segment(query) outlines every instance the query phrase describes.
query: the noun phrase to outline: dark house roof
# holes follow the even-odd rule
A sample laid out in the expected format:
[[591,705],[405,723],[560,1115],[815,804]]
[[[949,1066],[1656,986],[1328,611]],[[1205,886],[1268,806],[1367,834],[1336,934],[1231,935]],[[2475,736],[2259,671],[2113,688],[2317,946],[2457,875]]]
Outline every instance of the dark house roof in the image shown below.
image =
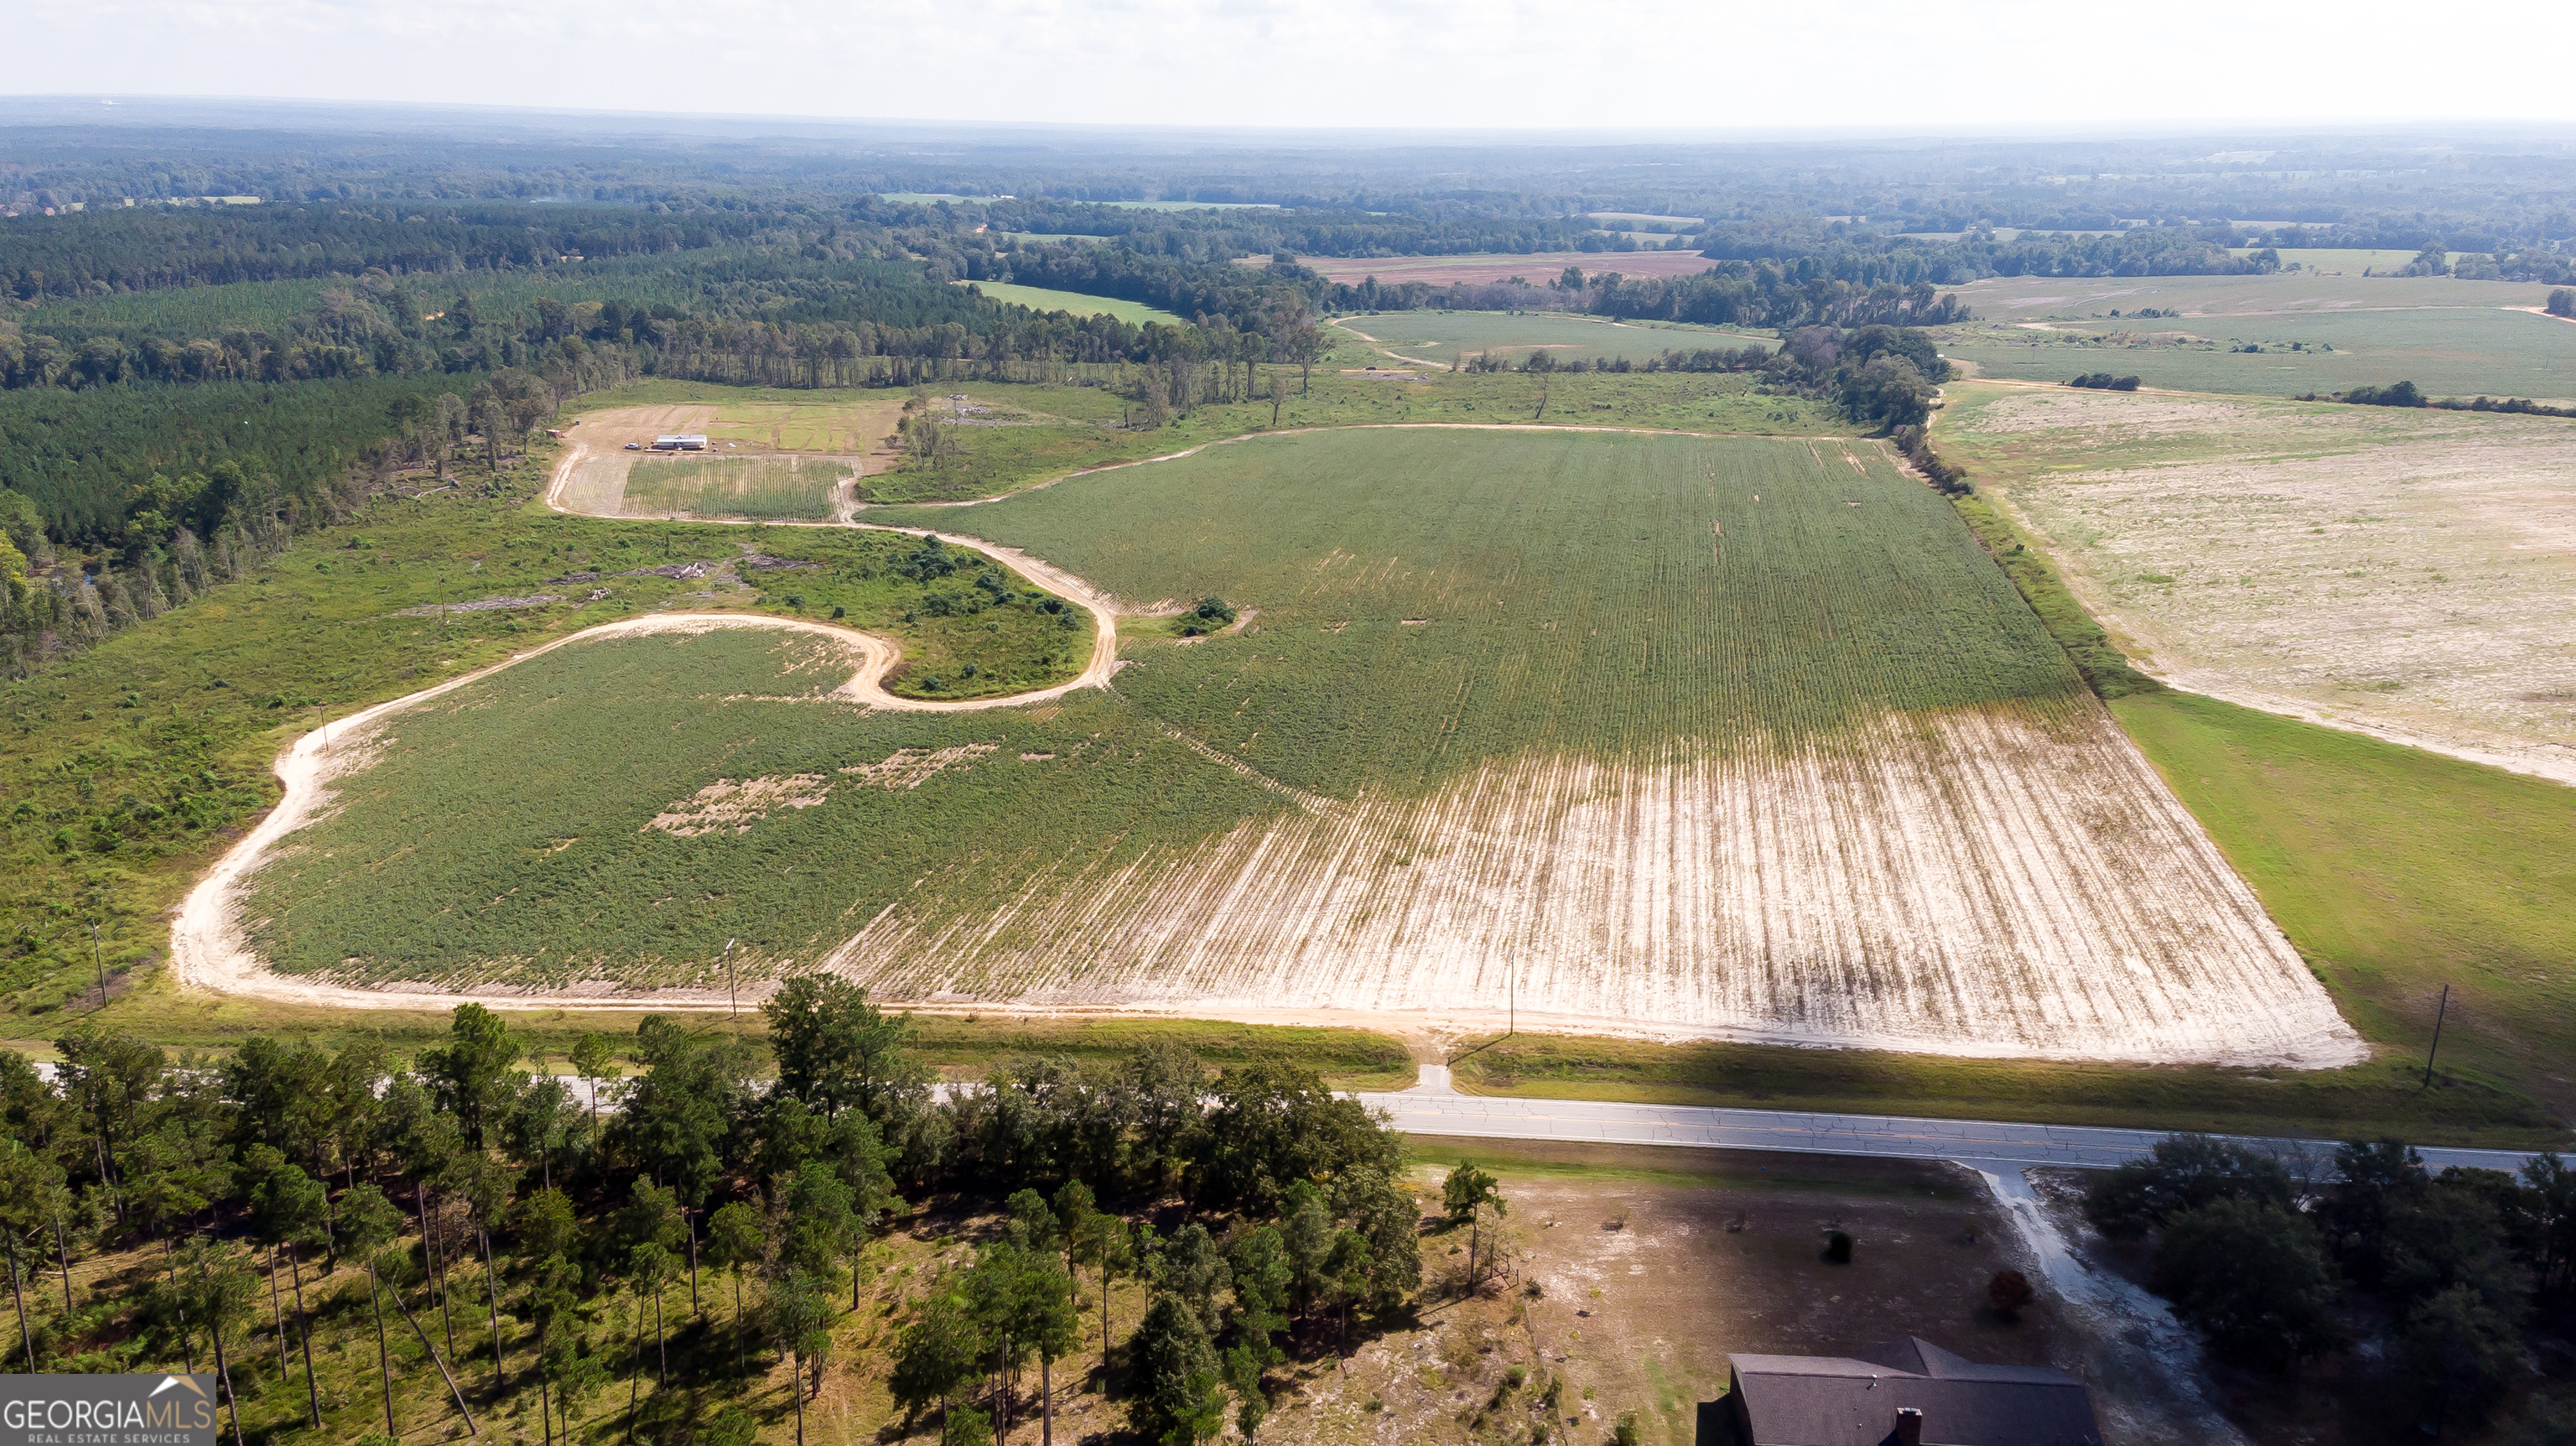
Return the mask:
[[1899,1411],[1919,1410],[1922,1446],[2100,1446],[2102,1435],[2084,1384],[2056,1369],[1978,1364],[1910,1336],[1853,1358],[1746,1355],[1732,1356],[1734,1413],[1753,1446],[1880,1446],[1899,1439]]

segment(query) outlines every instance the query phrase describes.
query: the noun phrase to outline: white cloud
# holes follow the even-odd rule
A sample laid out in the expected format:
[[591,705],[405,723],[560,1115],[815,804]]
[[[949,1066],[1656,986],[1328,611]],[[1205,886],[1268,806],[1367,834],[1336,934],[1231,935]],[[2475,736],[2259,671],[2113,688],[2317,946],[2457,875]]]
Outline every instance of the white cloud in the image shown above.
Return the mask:
[[2521,2],[2482,6],[2468,24],[2425,24],[2422,12],[2178,0],[2152,10],[2001,0],[1941,6],[1891,0],[1824,0],[1804,5],[1564,0],[964,0],[943,4],[774,0],[269,0],[35,0],[14,22],[12,88],[24,91],[301,97],[686,112],[989,121],[1514,128],[1953,127],[1984,124],[2101,125],[2138,120],[2407,118],[2576,119],[2576,92],[2554,68],[2554,47],[2512,40],[2552,33],[2554,14]]

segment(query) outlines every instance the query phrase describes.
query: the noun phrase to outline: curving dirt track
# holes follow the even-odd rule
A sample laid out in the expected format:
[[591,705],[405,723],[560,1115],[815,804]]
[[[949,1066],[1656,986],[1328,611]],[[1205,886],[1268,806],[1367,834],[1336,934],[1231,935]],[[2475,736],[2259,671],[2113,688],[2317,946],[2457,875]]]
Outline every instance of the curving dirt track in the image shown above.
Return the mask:
[[[885,691],[881,682],[901,657],[895,643],[860,630],[764,614],[658,613],[585,628],[494,664],[339,719],[294,741],[272,766],[285,788],[279,804],[202,877],[174,913],[170,973],[182,989],[287,1002],[361,1008],[401,1008],[469,1002],[527,1007],[633,1007],[649,998],[659,1007],[690,1003],[657,995],[471,995],[447,991],[389,992],[297,980],[272,973],[257,957],[238,928],[238,900],[242,882],[260,867],[278,842],[306,824],[326,802],[326,783],[365,760],[333,751],[333,734],[344,741],[386,717],[571,643],[665,631],[692,632],[731,627],[763,627],[825,635],[858,651],[861,665],[831,697],[870,709],[924,712],[963,712],[1040,704],[1084,688],[1107,688],[1117,662],[1116,614],[1110,599],[1083,579],[1014,548],[944,532],[942,538],[981,552],[1088,610],[1095,622],[1095,645],[1085,668],[1072,680],[1040,690],[994,698],[947,701],[902,698]],[[554,511],[576,512],[560,500],[566,483],[592,450],[578,441],[564,453],[543,498]],[[927,536],[931,529],[875,526],[844,519],[821,523],[768,524],[854,528]]]

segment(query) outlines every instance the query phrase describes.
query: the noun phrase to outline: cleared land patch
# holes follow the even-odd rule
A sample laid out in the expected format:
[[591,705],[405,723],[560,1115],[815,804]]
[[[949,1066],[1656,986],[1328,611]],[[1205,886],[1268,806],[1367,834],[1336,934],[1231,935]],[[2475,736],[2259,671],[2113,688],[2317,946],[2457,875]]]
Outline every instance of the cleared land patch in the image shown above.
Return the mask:
[[1357,284],[1372,276],[1385,286],[1416,282],[1443,287],[1453,284],[1484,284],[1519,277],[1536,284],[1556,279],[1569,266],[1583,270],[1587,276],[1613,272],[1632,277],[1695,276],[1715,265],[1696,251],[1638,251],[1622,252],[1579,252],[1359,258],[1306,257],[1299,263],[1337,282]]
[[700,457],[640,457],[621,452],[585,457],[578,465],[585,497],[592,495],[590,475],[626,460],[629,465],[615,509],[619,515],[688,518],[735,517],[756,520],[828,520],[833,514],[837,488],[857,475],[860,464],[852,459],[800,456]]
[[2368,277],[2285,273],[2272,275],[2075,278],[2067,277],[1996,277],[1973,282],[1957,290],[1981,323],[2102,317],[2112,308],[2128,313],[2143,307],[2180,312],[2183,316],[2252,315],[2292,312],[2315,313],[2419,308],[2490,309],[2542,305],[2550,288],[2542,283],[2464,281],[2446,277]]
[[1107,315],[1132,324],[1158,323],[1171,326],[1187,325],[1184,317],[1138,302],[1053,289],[987,281],[964,283],[997,301],[1029,307],[1040,312],[1065,311],[1077,316]]
[[1620,322],[1568,313],[1516,313],[1422,310],[1349,317],[1337,322],[1342,328],[1362,335],[1390,354],[1446,366],[1483,352],[1516,364],[1536,350],[1547,350],[1556,360],[1589,362],[1597,357],[1641,362],[1666,351],[1776,345],[1776,339],[1671,323]]
[[2047,323],[2046,330],[1982,323],[1943,340],[1944,354],[1973,364],[1982,376],[2057,382],[2094,370],[2139,375],[2149,386],[2194,391],[2294,396],[2411,380],[2435,396],[2517,396],[2562,400],[2576,394],[2576,327],[2532,312],[2493,308],[2411,308],[2361,311],[2290,311],[2157,319]]
[[1987,481],[2044,538],[2080,596],[2149,671],[2187,689],[2483,758],[2570,783],[2576,776],[2576,520],[2576,428],[2562,420],[2417,410],[1961,385],[1938,422],[1944,449]]

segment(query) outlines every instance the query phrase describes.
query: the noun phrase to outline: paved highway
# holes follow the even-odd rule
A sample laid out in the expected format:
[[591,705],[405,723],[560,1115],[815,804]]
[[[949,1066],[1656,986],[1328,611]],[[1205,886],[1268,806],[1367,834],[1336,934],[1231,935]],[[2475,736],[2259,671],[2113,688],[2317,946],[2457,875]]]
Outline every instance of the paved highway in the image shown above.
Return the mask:
[[[1454,1091],[1448,1067],[1424,1064],[1416,1086],[1403,1092],[1356,1094],[1365,1105],[1387,1110],[1404,1133],[1455,1137],[1723,1148],[1954,1161],[1987,1173],[2014,1176],[2031,1165],[2107,1168],[2150,1152],[2163,1132],[2096,1127],[1460,1095]],[[2459,1166],[2518,1171],[2532,1157],[2524,1152],[2418,1147],[2429,1169]],[[2330,1161],[2335,1142],[2235,1136],[2255,1148],[2314,1161],[2317,1176]],[[577,1108],[588,1108],[590,1090],[580,1078],[561,1077]],[[50,1083],[58,1070],[51,1062],[37,1062],[36,1071]],[[616,1110],[615,1092],[603,1089],[597,1108]]]
[[[1395,1126],[1406,1133],[1458,1137],[1726,1148],[1955,1161],[1992,1174],[2045,1165],[2106,1168],[2150,1152],[2163,1132],[2095,1127],[1478,1096],[1454,1093],[1446,1066],[1424,1065],[1418,1086],[1399,1093],[1359,1093],[1357,1099],[1392,1114]],[[2420,1147],[2429,1169],[2463,1165],[2517,1171],[2532,1157],[2521,1152]],[[2246,1137],[2244,1143],[2276,1153],[2312,1157],[2320,1166],[2330,1161],[2334,1142]]]

